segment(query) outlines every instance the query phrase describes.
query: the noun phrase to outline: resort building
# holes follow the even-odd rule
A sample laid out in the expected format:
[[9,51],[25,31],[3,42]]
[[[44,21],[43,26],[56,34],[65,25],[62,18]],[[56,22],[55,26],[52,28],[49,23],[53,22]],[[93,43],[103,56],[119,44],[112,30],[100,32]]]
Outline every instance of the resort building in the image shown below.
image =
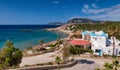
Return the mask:
[[104,31],[97,31],[99,32],[91,31],[86,31],[82,32],[82,38],[83,40],[87,40],[91,42],[91,48],[94,52],[96,54],[100,56],[102,56],[104,54],[108,55],[112,55],[113,51],[113,39],[115,43],[115,50],[114,51],[115,55],[120,56],[120,41],[115,38],[116,37],[111,37],[111,39],[108,38],[108,34],[103,32]]
[[[113,53],[113,45],[115,49],[114,52],[115,55],[120,56],[120,41],[115,38],[116,37],[111,37],[109,40],[108,35],[108,34],[102,31],[84,31],[80,34],[82,34],[82,39],[77,39],[71,40],[68,42],[72,45],[78,46],[82,47],[81,46],[84,48],[88,48],[88,47],[92,49],[93,50],[95,55],[97,55],[101,56],[105,54],[108,55],[112,55]],[[114,46],[113,44],[114,42]]]

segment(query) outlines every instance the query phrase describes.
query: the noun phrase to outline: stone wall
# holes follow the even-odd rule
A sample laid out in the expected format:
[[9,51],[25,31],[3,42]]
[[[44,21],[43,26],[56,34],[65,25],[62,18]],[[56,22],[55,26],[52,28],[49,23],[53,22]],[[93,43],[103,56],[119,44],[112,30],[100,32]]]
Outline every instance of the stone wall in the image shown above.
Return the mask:
[[71,67],[78,63],[78,61],[74,61],[67,64],[57,65],[42,66],[38,66],[32,67],[20,68],[14,69],[17,70],[51,70],[55,69],[64,68]]

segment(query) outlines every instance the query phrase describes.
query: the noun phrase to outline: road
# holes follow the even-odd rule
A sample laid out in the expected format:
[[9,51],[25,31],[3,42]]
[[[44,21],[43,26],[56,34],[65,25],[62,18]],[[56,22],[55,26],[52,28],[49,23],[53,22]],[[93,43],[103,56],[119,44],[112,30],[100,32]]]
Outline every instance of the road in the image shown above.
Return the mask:
[[103,59],[99,58],[101,59],[91,58],[84,58],[79,57],[75,58],[75,59],[79,60],[79,64],[78,62],[77,64],[73,66],[68,68],[63,68],[59,70],[95,70],[97,68],[103,68],[104,63],[107,62],[111,62],[113,60],[109,59]]

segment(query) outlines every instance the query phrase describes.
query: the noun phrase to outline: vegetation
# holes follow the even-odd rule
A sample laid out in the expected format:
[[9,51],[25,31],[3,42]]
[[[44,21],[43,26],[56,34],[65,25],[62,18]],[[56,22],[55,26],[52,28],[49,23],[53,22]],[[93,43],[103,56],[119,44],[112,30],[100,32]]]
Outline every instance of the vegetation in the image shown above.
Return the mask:
[[76,51],[75,47],[72,47],[72,45],[69,49],[70,54],[73,55],[73,59],[75,54],[76,56]]
[[112,22],[106,21],[106,22],[98,24],[75,24],[68,27],[71,29],[73,25],[74,27],[74,31],[81,30],[96,30],[97,31],[102,30],[108,33],[110,35],[108,36],[113,36],[113,35],[119,39],[120,41],[120,27],[119,29],[120,25],[120,22]]
[[7,41],[4,48],[1,50],[0,55],[0,68],[3,69],[1,68],[6,68],[14,66],[18,66],[21,62],[22,56],[22,51],[14,47],[13,43],[9,40],[7,40]]
[[63,44],[63,40],[57,40],[57,43],[54,45],[58,45]]
[[48,45],[50,46],[50,50],[53,51],[55,50],[55,45],[54,44],[50,44],[52,45]]
[[68,61],[68,57],[70,56],[69,48],[65,46],[64,45],[63,52],[63,59],[65,63]]
[[45,50],[43,46],[44,42],[43,40],[40,40],[38,41],[40,46],[39,45],[39,50]]
[[61,60],[61,58],[57,56],[55,59],[55,61],[58,63],[56,64],[60,64]]
[[74,55],[79,55],[87,52],[91,54],[92,55],[93,54],[93,50],[89,49],[86,48],[86,49],[80,47],[70,46],[69,49],[70,54],[73,55],[73,59],[74,57]]
[[111,63],[106,62],[104,65],[104,69],[101,69],[97,68],[94,70],[118,70],[119,66],[120,68],[119,61],[118,60],[114,60],[115,61],[111,61],[113,62]]

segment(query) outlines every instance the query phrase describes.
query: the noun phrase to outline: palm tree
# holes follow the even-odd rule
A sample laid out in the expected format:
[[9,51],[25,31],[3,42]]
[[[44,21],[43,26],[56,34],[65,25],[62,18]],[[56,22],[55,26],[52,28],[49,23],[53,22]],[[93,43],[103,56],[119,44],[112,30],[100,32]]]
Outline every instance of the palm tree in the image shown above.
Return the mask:
[[39,47],[39,51],[42,47],[43,48],[44,41],[42,40],[40,40],[38,41],[40,46]]
[[109,35],[113,37],[112,39],[113,41],[113,54],[112,54],[114,57],[115,53],[115,34],[117,31],[117,27],[115,26],[111,26],[107,29],[109,30],[107,31]]
[[69,58],[68,58],[70,55],[69,48],[65,46],[64,46],[62,50],[63,58],[64,62],[66,63],[67,62]]
[[115,41],[114,37],[112,38],[113,42],[113,57],[115,54]]

